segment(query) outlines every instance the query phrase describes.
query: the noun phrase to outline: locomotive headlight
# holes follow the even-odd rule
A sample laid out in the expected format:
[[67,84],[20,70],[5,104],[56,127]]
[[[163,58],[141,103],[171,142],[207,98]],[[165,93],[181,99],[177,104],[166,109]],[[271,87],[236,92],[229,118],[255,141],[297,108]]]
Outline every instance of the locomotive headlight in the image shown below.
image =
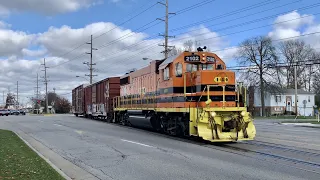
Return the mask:
[[247,115],[246,114],[246,111],[242,111],[241,114],[243,116]]
[[216,112],[212,111],[214,112],[211,112],[211,116],[214,117],[217,115]]

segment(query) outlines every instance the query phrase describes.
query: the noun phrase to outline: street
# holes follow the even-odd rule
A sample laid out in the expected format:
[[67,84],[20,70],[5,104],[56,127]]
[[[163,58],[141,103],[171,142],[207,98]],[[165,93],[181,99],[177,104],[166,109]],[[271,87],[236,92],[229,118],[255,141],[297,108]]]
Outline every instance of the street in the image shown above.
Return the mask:
[[[192,180],[215,179],[283,179],[293,180],[300,179],[320,179],[320,129],[303,127],[296,127],[288,125],[282,125],[270,120],[256,120],[257,136],[256,141],[218,144],[208,143],[168,136],[149,131],[145,125],[143,129],[122,126],[68,115],[36,116],[25,115],[27,116],[18,116],[0,117],[0,129],[8,129],[16,132],[20,131],[36,140],[67,160],[84,170],[98,179],[136,180],[149,179],[188,179]],[[133,122],[134,125],[142,126],[143,122]]]

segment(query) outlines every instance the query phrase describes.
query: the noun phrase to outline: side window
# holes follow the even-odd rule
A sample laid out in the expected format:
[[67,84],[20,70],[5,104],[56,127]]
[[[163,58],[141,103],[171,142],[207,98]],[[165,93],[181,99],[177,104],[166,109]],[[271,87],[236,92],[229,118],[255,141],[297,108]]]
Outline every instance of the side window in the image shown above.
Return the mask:
[[166,67],[164,70],[163,76],[164,74],[164,80],[169,80],[169,67]]
[[217,66],[217,70],[223,70],[224,68],[225,67],[221,64],[218,64]]
[[176,65],[175,63],[175,69],[176,67],[175,71],[176,77],[182,77],[183,70],[182,65],[181,63],[177,63]]

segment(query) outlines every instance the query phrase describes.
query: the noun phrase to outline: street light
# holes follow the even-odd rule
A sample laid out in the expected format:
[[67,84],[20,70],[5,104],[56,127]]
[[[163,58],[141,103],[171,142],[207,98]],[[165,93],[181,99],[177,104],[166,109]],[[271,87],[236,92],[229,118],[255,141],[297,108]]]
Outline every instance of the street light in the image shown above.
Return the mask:
[[90,81],[86,78],[81,76],[75,76],[78,78],[82,78],[88,81]]
[[144,57],[145,58],[141,58],[145,61],[148,60],[152,60],[152,59]]

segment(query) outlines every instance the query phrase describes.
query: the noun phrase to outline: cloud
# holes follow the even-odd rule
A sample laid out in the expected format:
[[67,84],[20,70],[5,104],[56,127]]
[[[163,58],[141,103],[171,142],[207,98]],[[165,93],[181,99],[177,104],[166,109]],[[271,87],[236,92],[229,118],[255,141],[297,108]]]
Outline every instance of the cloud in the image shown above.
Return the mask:
[[30,35],[24,32],[19,31],[15,31],[8,29],[1,29],[0,27],[0,56],[10,56],[15,55],[19,56],[23,53],[22,52],[23,49],[28,47],[32,41],[35,36],[34,35]]
[[72,12],[76,11],[82,8],[86,8],[101,2],[102,1],[94,0],[41,0],[0,0],[0,15],[8,15],[12,12],[34,12],[47,15],[53,15],[61,13]]
[[279,23],[280,24],[276,24],[275,27],[276,29],[280,28],[285,29],[296,29],[303,25],[308,25],[312,24],[314,20],[314,16],[306,15],[302,15],[297,12],[298,11],[293,11],[293,12],[282,15],[276,18],[275,23]]
[[[165,56],[159,52],[165,49],[157,44],[164,42],[163,38],[150,38],[148,34],[137,32],[117,26],[112,23],[106,22],[97,22],[84,27],[75,29],[68,26],[54,27],[50,27],[47,31],[42,33],[29,35],[25,33],[12,31],[7,29],[6,32],[10,32],[16,35],[31,37],[26,43],[16,43],[11,46],[16,50],[11,53],[7,53],[7,58],[0,61],[0,67],[5,67],[0,69],[0,84],[5,84],[0,91],[6,90],[8,86],[14,88],[16,80],[21,81],[20,90],[26,96],[32,96],[34,93],[34,88],[36,84],[36,73],[43,77],[43,66],[39,66],[43,62],[42,55],[46,54],[46,63],[49,67],[47,72],[49,81],[49,90],[56,88],[57,94],[65,94],[70,99],[71,95],[69,94],[73,88],[83,83],[89,83],[83,77],[89,73],[88,66],[82,63],[90,61],[90,55],[85,53],[90,51],[90,45],[85,43],[90,41],[90,35],[94,33],[93,47],[99,49],[93,52],[93,63],[96,63],[94,73],[99,76],[93,78],[95,82],[110,76],[121,76],[129,70],[133,68],[140,68],[149,64],[149,61],[141,60],[145,57],[152,59],[161,59]],[[179,47],[183,47],[183,42],[190,40],[200,42],[199,46],[206,46],[213,50],[222,49],[229,45],[228,39],[219,37],[219,34],[211,31],[203,26],[190,29],[191,30],[197,30],[177,36],[170,44]],[[230,50],[225,52],[221,51],[216,53],[223,57],[229,57],[237,51]],[[23,59],[21,55],[28,56],[29,60]],[[38,48],[29,48],[30,44]],[[11,39],[18,38],[12,35]],[[12,42],[20,42],[17,39]],[[40,86],[43,88],[43,81]],[[78,79],[76,76],[82,76]]]
[[274,39],[284,39],[292,37],[299,36],[302,34],[302,30],[304,26],[309,27],[313,26],[315,17],[313,15],[301,14],[296,11],[291,12],[277,17],[274,22],[273,31],[269,32],[268,35],[269,36]]

